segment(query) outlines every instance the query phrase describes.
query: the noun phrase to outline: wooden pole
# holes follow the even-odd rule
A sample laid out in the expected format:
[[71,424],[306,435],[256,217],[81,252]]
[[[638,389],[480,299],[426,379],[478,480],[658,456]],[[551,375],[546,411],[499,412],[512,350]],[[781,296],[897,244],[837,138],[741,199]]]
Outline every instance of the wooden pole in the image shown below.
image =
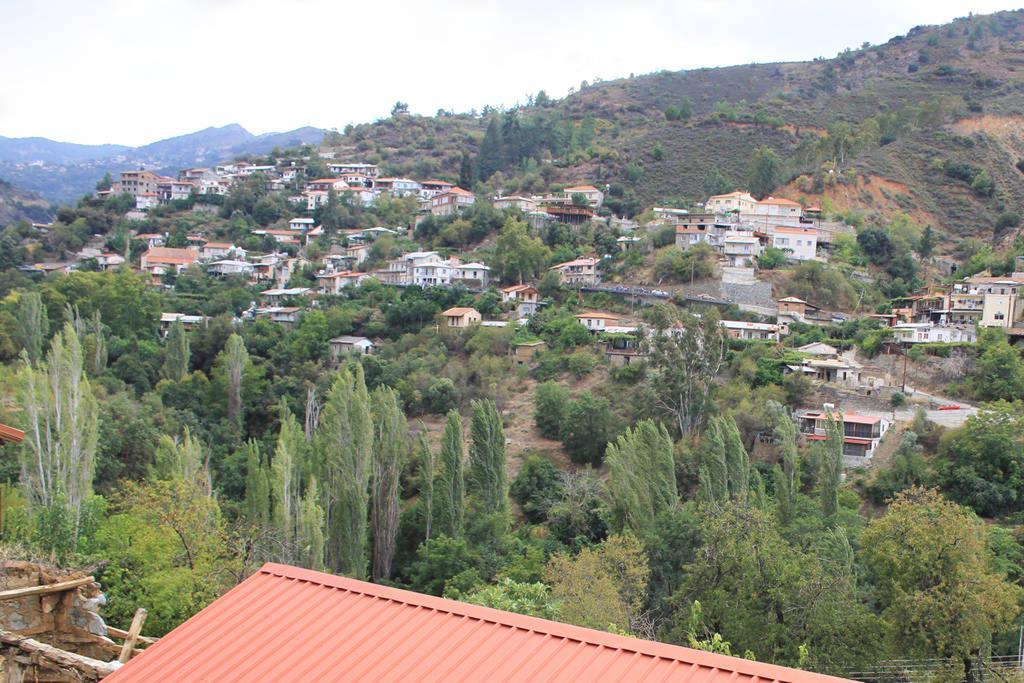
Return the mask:
[[134,646],[138,638],[147,615],[147,610],[143,608],[138,608],[134,616],[123,645],[118,661],[122,663],[127,663],[131,657],[134,649]]
[[31,596],[49,594],[67,591],[93,582],[96,580],[91,576],[50,584],[0,591],[0,600],[18,599]]

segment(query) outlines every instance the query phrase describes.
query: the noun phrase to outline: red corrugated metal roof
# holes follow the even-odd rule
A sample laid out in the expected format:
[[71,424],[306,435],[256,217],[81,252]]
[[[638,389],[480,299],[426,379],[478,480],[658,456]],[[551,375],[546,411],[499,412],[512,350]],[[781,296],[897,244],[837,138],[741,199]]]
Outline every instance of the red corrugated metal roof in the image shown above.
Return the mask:
[[0,441],[7,441],[17,443],[23,440],[25,433],[21,430],[9,426],[4,424],[0,423]]
[[273,681],[277,682],[362,680],[385,681],[658,681],[826,683],[843,679],[591,630],[269,562],[253,575],[107,678],[112,683],[172,681],[193,682]]

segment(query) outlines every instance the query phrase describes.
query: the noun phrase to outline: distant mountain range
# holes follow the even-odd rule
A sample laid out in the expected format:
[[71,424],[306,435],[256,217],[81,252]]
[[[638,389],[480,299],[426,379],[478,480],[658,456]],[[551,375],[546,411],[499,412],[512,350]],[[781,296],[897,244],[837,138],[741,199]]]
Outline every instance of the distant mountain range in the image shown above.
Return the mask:
[[107,171],[114,175],[123,170],[144,168],[158,172],[172,173],[183,167],[215,164],[243,154],[263,154],[277,147],[285,148],[319,143],[325,131],[314,127],[305,127],[286,132],[255,135],[237,123],[220,127],[214,127],[136,147],[112,144],[100,145],[85,145],[55,141],[44,138],[9,138],[0,136],[0,177],[18,187],[35,192],[50,202],[61,203],[72,202],[94,189],[96,183]]

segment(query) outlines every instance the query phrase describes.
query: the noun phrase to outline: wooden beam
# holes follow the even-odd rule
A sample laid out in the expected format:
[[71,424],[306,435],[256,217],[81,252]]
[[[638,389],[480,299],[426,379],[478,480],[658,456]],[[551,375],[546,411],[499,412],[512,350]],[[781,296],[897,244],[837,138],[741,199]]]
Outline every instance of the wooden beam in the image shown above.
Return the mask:
[[[119,638],[124,639],[128,636],[128,631],[107,625],[108,635]],[[140,634],[137,638],[138,642],[148,644],[155,644],[159,639],[154,637],[147,637]]]
[[4,630],[0,630],[0,642],[13,646],[24,652],[37,656],[61,668],[68,668],[89,674],[100,679],[113,673],[120,665],[115,662],[105,662],[57,648],[47,644]]
[[52,594],[71,590],[95,581],[95,577],[89,576],[55,583],[8,590],[4,591],[0,591],[0,600],[5,600],[18,599],[31,596]]
[[147,616],[147,610],[143,608],[138,608],[134,616],[123,645],[118,661],[122,663],[127,663],[132,656],[135,643],[140,633]]

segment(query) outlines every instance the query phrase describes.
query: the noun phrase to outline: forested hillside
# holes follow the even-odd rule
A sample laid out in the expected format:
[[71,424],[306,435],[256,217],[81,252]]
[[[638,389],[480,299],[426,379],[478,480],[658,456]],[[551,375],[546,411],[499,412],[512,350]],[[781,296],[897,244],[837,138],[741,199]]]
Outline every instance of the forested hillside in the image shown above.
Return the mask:
[[766,145],[780,157],[776,186],[757,189],[862,213],[869,220],[883,222],[899,211],[951,238],[988,237],[1000,213],[1024,201],[1024,179],[1017,165],[1024,157],[1024,81],[1018,72],[1024,65],[1024,13],[1006,12],[994,15],[963,18],[945,26],[916,28],[883,44],[845,51],[834,58],[797,63],[759,64],[679,72],[664,72],[580,86],[579,90],[556,102],[539,92],[526,106],[503,112],[485,111],[476,116],[439,112],[434,118],[399,114],[370,124],[350,127],[333,141],[337,157],[356,157],[384,164],[388,174],[486,180],[497,170],[502,175],[490,182],[508,191],[542,189],[547,180],[570,183],[582,180],[611,184],[611,207],[627,214],[653,204],[685,204],[715,192],[750,184],[749,162],[755,150]]

